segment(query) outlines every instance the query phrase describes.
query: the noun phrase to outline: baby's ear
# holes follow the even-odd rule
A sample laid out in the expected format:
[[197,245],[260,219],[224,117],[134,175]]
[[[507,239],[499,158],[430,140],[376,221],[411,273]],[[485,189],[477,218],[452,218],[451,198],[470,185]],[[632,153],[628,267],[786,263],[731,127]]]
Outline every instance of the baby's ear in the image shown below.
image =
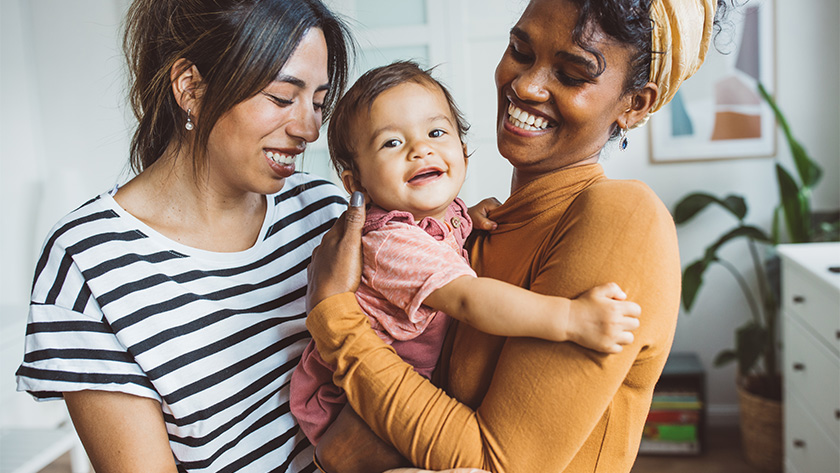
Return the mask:
[[354,177],[353,171],[349,170],[344,170],[341,174],[341,179],[345,189],[349,194],[351,194],[356,191],[362,192],[367,195],[366,191],[359,181]]

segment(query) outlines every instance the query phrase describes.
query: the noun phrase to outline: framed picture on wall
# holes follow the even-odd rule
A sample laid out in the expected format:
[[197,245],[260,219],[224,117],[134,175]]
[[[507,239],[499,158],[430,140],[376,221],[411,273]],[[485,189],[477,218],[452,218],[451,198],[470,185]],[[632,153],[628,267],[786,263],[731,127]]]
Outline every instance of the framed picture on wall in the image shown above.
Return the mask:
[[720,34],[714,37],[704,64],[694,76],[685,82],[671,102],[651,117],[649,125],[651,140],[651,162],[661,163],[774,156],[776,146],[776,123],[772,110],[763,99],[758,90],[759,81],[770,94],[775,89],[774,0],[752,0],[728,12]]

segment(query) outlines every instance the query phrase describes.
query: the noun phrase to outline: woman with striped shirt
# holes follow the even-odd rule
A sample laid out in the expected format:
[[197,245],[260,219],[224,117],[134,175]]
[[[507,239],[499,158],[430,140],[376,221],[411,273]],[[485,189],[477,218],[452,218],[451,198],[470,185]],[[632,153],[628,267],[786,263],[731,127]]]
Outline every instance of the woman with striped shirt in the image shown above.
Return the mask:
[[312,251],[346,206],[338,188],[325,181],[295,171],[295,160],[319,134],[319,129],[346,83],[349,36],[344,25],[318,0],[224,0],[209,2],[174,0],[136,0],[128,12],[124,46],[132,78],[131,105],[139,123],[131,146],[131,163],[136,176],[124,185],[99,195],[59,221],[47,239],[35,273],[24,361],[18,372],[18,387],[43,400],[64,398],[81,439],[97,472],[224,472],[314,471],[311,448],[288,410],[289,377],[309,339],[305,326],[306,269]]

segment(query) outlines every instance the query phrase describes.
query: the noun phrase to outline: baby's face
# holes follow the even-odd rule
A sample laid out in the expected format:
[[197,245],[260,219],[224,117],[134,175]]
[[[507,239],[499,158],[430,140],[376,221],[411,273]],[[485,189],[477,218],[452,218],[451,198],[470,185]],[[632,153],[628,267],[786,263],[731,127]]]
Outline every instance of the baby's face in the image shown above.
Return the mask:
[[458,134],[457,125],[442,91],[437,86],[408,82],[387,90],[376,98],[369,114],[360,114],[355,129],[356,173],[353,177],[361,184],[362,189],[374,203],[387,210],[399,210],[411,212],[417,221],[428,216],[442,219],[448,206],[457,196],[464,181],[466,172],[466,153]]

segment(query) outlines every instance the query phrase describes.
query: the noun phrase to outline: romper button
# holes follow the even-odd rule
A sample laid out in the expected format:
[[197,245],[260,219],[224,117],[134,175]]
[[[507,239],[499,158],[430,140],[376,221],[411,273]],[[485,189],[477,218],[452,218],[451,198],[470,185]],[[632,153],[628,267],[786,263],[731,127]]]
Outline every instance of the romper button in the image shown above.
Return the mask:
[[456,216],[451,219],[451,223],[454,228],[459,228],[461,224],[461,222],[460,218]]

